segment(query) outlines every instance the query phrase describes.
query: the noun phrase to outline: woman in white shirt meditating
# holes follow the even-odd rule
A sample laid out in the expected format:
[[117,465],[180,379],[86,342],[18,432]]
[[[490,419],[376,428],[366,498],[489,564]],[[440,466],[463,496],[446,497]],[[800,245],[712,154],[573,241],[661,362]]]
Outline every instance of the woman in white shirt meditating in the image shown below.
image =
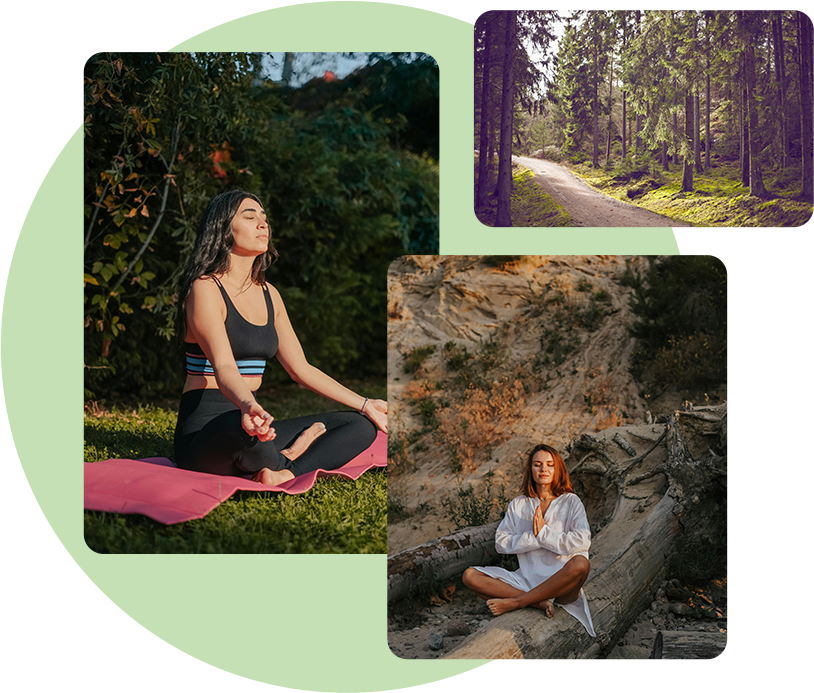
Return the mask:
[[569,475],[559,451],[542,443],[530,451],[521,486],[521,494],[510,503],[506,513],[496,532],[496,549],[501,554],[517,554],[520,568],[516,572],[493,566],[467,568],[463,576],[464,585],[486,600],[490,610],[496,616],[519,608],[532,607],[543,610],[550,619],[554,605],[560,606],[580,621],[591,635],[595,636],[587,600],[583,588],[589,572],[588,550],[590,546],[590,529],[582,502],[573,492]]

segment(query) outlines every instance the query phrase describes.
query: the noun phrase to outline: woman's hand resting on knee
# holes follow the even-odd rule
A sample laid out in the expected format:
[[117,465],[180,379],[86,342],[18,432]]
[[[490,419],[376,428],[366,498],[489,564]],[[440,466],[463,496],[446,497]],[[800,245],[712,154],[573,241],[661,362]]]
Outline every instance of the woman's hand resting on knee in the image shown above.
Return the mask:
[[264,410],[258,403],[254,402],[241,408],[242,412],[241,422],[244,429],[249,435],[257,437],[259,441],[266,442],[276,438],[276,430],[270,426],[274,418]]
[[387,432],[387,402],[382,400],[371,400],[366,402],[362,412],[377,428],[386,434]]

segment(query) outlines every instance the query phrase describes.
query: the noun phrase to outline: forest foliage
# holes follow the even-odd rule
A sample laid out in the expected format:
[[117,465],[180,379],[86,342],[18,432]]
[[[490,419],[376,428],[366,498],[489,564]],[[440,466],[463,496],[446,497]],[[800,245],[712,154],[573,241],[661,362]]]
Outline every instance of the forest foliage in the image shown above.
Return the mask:
[[677,256],[655,257],[650,256],[648,271],[642,275],[628,270],[622,280],[634,290],[630,302],[631,311],[637,318],[629,333],[638,340],[633,357],[632,373],[637,379],[658,390],[672,387],[678,390],[692,390],[697,395],[727,382],[727,272],[722,262],[713,256]]
[[[475,32],[475,145],[484,173],[496,158],[498,167],[509,166],[512,154],[599,166],[634,182],[676,166],[681,172],[681,193],[693,192],[695,175],[720,166],[737,163],[742,183],[749,195],[766,200],[779,194],[811,203],[814,192],[812,132],[812,23],[805,14],[795,11],[708,11],[634,10],[630,11],[509,11],[489,12],[479,17]],[[501,186],[499,173],[497,185],[482,175],[476,193],[475,209],[496,197],[499,210],[507,193]],[[495,225],[513,225],[508,216]]]
[[386,270],[393,258],[404,253],[435,253],[438,249],[438,65],[423,54],[369,54],[364,65],[342,80],[328,73],[295,89],[269,79],[264,69],[265,54],[235,53],[106,53],[93,56],[85,66],[84,287],[86,395],[100,396],[112,392],[142,395],[165,394],[179,388],[182,378],[174,329],[179,273],[194,241],[198,221],[209,199],[225,189],[239,188],[255,192],[265,203],[280,258],[266,276],[280,290],[309,360],[339,377],[381,376],[385,371]]

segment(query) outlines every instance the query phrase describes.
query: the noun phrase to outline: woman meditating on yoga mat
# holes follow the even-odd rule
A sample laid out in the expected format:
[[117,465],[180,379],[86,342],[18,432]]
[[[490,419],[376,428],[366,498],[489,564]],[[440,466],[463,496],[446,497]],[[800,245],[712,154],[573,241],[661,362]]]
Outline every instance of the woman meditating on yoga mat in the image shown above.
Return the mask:
[[578,619],[591,635],[595,636],[587,600],[582,587],[589,573],[588,551],[590,544],[590,529],[582,502],[573,492],[569,475],[559,452],[549,445],[539,444],[530,452],[525,468],[519,496],[512,501],[496,532],[496,546],[498,553],[518,555],[519,570],[513,572],[499,567],[470,567],[463,574],[463,583],[479,596],[485,599],[490,610],[495,615],[530,606],[544,611],[547,617],[552,618],[556,604]]
[[[222,475],[251,475],[255,481],[274,486],[316,469],[332,470],[341,467],[369,447],[376,437],[376,429],[387,432],[387,402],[359,396],[308,363],[290,322],[279,291],[265,281],[264,272],[278,254],[270,242],[271,230],[262,204],[255,195],[240,190],[221,193],[210,202],[202,218],[194,248],[183,272],[179,298],[178,326],[186,357],[186,376],[175,434],[175,462],[181,468]],[[321,395],[356,410],[277,420],[255,400],[267,360],[275,356],[293,380]]]

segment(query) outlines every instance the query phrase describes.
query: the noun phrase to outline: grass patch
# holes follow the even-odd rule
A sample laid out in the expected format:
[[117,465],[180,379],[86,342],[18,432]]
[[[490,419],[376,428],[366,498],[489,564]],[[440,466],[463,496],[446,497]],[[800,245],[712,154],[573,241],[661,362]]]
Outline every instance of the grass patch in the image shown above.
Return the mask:
[[413,348],[406,356],[403,367],[404,373],[414,373],[420,368],[423,363],[435,350],[435,346],[431,345]]
[[[381,468],[367,472],[356,482],[337,478],[319,479],[308,493],[292,496],[276,493],[238,492],[201,519],[167,527],[144,516],[88,511],[84,515],[85,540],[90,548],[99,553],[386,553],[387,472]],[[120,404],[104,410],[92,403],[86,407],[84,456],[86,463],[121,457],[138,458],[160,456],[172,457],[172,441],[177,412],[166,407],[141,405],[133,409],[125,408]],[[341,408],[309,391],[292,385],[274,388],[257,397],[259,402],[277,417],[283,419]],[[348,383],[351,388],[372,397],[386,397],[385,382]]]
[[[535,182],[533,171],[515,163],[512,168],[511,203],[510,201],[512,227],[563,227],[571,224],[569,215]],[[480,222],[488,226],[494,226],[497,212],[497,196],[492,193],[484,207],[475,208],[475,213]],[[489,188],[493,188],[497,178],[496,163],[490,172]],[[478,168],[476,155],[475,166],[475,186],[477,187]]]
[[724,162],[700,174],[694,173],[694,191],[686,193],[681,192],[682,167],[674,165],[670,171],[656,169],[632,182],[615,170],[595,169],[586,164],[568,165],[569,169],[581,177],[594,188],[617,199],[671,218],[699,226],[745,226],[792,227],[804,225],[811,216],[814,206],[795,198],[799,192],[799,177],[788,171],[782,174],[765,173],[764,180],[773,197],[765,200],[750,196],[748,189],[741,184],[740,169],[736,164]]
[[469,527],[481,526],[501,519],[504,509],[508,506],[509,502],[503,486],[495,493],[490,480],[477,491],[469,484],[459,487],[457,493],[441,500],[441,505],[447,517],[454,525],[456,531]]

